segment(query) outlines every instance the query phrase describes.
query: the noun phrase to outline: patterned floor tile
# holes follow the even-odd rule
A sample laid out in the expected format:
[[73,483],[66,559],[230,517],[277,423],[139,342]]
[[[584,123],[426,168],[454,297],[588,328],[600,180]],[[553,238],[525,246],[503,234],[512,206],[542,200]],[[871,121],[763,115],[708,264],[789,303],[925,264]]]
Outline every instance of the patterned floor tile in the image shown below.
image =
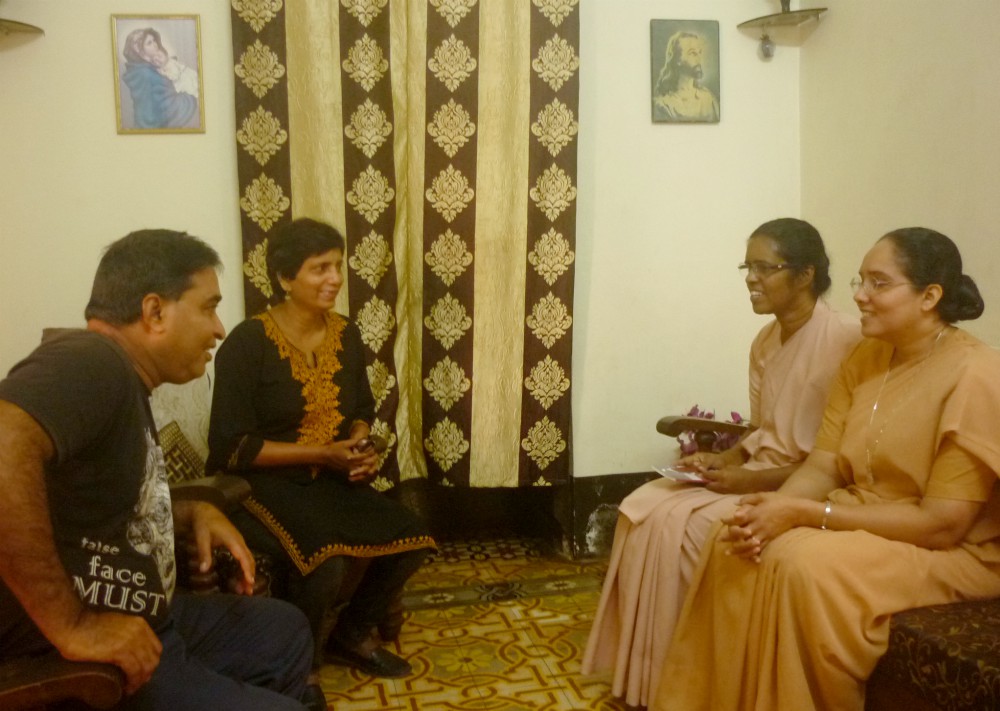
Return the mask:
[[601,580],[589,573],[584,575],[550,576],[512,580],[499,580],[491,582],[477,582],[472,584],[409,590],[404,596],[404,607],[409,611],[426,608],[472,604],[479,602],[502,602],[508,600],[572,594],[600,589]]
[[499,540],[445,544],[409,583],[403,600],[407,616],[400,639],[390,647],[410,661],[415,673],[402,680],[375,679],[343,667],[328,665],[321,670],[321,682],[331,708],[337,711],[371,711],[388,708],[410,711],[520,711],[571,711],[589,709],[624,711],[624,705],[610,697],[608,677],[580,675],[580,662],[599,594],[606,562],[573,562],[548,554],[531,541]]

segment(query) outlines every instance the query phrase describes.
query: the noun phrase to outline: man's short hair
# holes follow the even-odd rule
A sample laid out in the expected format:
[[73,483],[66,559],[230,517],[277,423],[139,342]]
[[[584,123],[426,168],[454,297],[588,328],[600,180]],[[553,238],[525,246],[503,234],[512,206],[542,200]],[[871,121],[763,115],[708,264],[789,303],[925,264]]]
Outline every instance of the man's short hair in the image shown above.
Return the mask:
[[158,229],[135,231],[118,240],[107,247],[97,268],[90,299],[84,313],[86,320],[96,318],[117,326],[128,325],[141,317],[143,299],[150,294],[156,294],[167,300],[177,300],[191,285],[192,275],[206,268],[218,269],[222,265],[217,252],[201,240],[184,232]]

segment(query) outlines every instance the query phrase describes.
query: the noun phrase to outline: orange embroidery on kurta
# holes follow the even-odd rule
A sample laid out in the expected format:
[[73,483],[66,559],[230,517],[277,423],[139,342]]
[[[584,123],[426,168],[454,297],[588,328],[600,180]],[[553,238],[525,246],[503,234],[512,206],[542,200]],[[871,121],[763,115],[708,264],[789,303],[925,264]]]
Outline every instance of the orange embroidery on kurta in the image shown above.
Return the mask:
[[262,321],[267,337],[278,347],[280,358],[289,360],[292,377],[302,385],[302,395],[305,401],[304,416],[299,426],[297,444],[326,444],[334,441],[339,428],[344,418],[340,410],[339,394],[340,390],[332,378],[342,369],[339,354],[343,351],[342,336],[347,321],[337,313],[330,313],[326,315],[327,326],[325,339],[315,351],[316,367],[310,367],[303,352],[291,345],[270,314],[266,312],[254,317]]
[[304,556],[300,548],[291,535],[267,508],[251,497],[242,504],[277,538],[301,574],[306,575],[310,573],[323,562],[332,556],[346,556],[362,558],[375,557],[416,550],[437,547],[431,536],[422,536],[403,538],[385,544],[367,545],[352,545],[341,543],[330,543],[318,549],[308,557]]

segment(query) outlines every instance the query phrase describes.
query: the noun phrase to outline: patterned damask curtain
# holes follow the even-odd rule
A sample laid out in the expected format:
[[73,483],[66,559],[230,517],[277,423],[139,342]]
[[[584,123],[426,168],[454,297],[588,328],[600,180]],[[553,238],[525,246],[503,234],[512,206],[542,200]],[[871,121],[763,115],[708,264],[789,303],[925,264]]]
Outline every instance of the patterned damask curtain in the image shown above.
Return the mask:
[[260,312],[272,297],[263,258],[268,232],[294,215],[321,218],[343,229],[347,242],[348,282],[340,308],[359,325],[368,353],[368,372],[379,408],[375,430],[391,442],[377,486],[384,490],[407,478],[426,477],[439,485],[488,487],[541,486],[566,482],[571,475],[571,350],[579,51],[578,0],[232,0],[239,178],[247,314]]

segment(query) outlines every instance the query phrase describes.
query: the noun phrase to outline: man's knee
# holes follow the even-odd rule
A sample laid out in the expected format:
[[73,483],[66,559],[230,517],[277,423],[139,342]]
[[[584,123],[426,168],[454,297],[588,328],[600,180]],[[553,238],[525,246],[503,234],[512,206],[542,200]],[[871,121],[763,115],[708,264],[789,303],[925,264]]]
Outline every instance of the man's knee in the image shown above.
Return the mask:
[[[304,680],[311,666],[313,647],[312,634],[306,617],[300,609],[290,603],[273,598],[253,597],[219,596],[218,604],[231,604],[226,613],[227,647],[245,661],[250,656],[257,660],[261,668],[254,672],[275,676],[274,681],[265,685],[283,691],[282,685],[292,683],[299,675]],[[248,650],[252,650],[252,655],[244,654]]]
[[258,623],[258,639],[266,640],[259,648],[260,657],[271,659],[274,665],[271,670],[274,678],[265,686],[296,699],[301,697],[307,677],[313,665],[314,649],[313,636],[306,615],[297,607],[285,601],[269,598],[247,598],[246,602],[252,606],[252,616]]
[[270,598],[248,598],[247,602],[254,608],[252,614],[262,619],[268,628],[274,629],[279,638],[284,637],[292,641],[302,640],[306,646],[310,646],[310,634],[308,621],[304,613],[296,606],[281,600]]

